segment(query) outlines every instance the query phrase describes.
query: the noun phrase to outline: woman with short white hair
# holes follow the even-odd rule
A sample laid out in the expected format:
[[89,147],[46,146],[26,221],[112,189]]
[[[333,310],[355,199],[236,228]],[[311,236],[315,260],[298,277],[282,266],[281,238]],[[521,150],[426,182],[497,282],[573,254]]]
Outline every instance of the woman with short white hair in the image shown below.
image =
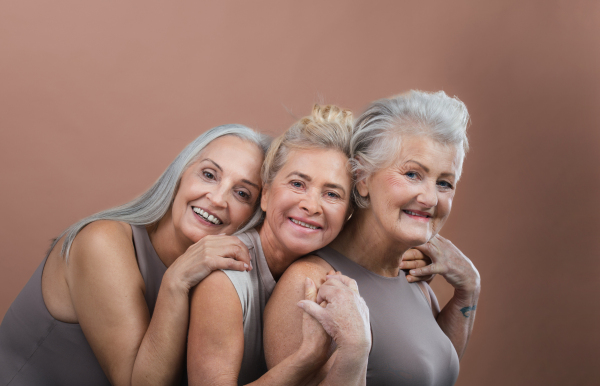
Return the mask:
[[[438,233],[449,216],[468,143],[466,132],[469,116],[465,105],[456,98],[450,98],[443,92],[431,93],[412,91],[405,94],[373,102],[357,121],[351,144],[356,186],[353,191],[356,209],[340,234],[330,245],[291,265],[280,280],[265,311],[265,353],[268,366],[273,367],[290,355],[297,347],[302,338],[301,329],[302,313],[297,310],[296,303],[301,300],[301,289],[307,276],[318,284],[332,268],[356,280],[361,294],[369,307],[372,341],[366,378],[368,385],[453,385],[458,376],[459,362],[472,330],[480,287],[479,274],[469,259]],[[401,256],[412,247],[430,257],[433,263],[427,267],[410,270],[410,276],[419,277],[434,273],[441,274],[454,288],[454,295],[441,312],[433,293],[426,283],[410,283],[402,269]],[[318,382],[330,370],[327,364],[313,381]]]

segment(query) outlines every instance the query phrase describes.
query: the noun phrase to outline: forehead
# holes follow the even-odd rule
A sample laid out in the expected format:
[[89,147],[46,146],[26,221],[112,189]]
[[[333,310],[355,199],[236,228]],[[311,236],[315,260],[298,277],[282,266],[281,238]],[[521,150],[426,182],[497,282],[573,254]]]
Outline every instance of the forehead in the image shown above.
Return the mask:
[[443,144],[427,136],[410,135],[402,138],[399,148],[393,158],[392,165],[400,167],[411,161],[416,161],[429,169],[438,173],[451,173],[458,176],[461,158],[461,155],[457,146],[450,144]]
[[216,139],[211,142],[200,152],[195,163],[202,162],[208,162],[217,164],[224,173],[232,173],[238,175],[242,178],[251,179],[259,179],[260,170],[263,160],[263,154],[259,147],[252,142],[231,135],[227,135]]
[[348,159],[346,155],[339,150],[329,149],[290,149],[285,163],[277,174],[275,178],[286,178],[290,172],[299,172],[305,174],[312,179],[326,180],[340,184],[349,185],[351,182],[351,176],[348,166]]

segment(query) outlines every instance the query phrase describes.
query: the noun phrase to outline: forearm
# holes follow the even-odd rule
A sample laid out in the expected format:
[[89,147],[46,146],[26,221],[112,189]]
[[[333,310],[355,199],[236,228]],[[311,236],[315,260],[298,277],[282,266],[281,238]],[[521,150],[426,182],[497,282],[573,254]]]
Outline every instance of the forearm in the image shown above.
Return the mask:
[[366,385],[366,380],[368,357],[370,347],[365,346],[361,348],[349,348],[339,347],[336,353],[335,359],[325,379],[318,384],[324,386],[329,385],[333,386],[338,385],[357,386]]
[[148,385],[165,385],[178,384],[185,361],[185,352],[189,319],[189,291],[185,288],[175,285],[167,280],[163,280],[152,317],[148,328],[140,345],[134,365],[131,385],[141,384]]
[[293,354],[289,356],[272,368],[260,378],[251,384],[254,386],[266,386],[305,385],[321,367],[324,363],[321,361],[315,360],[312,354],[299,349]]
[[437,320],[440,327],[449,338],[454,345],[460,360],[464,353],[473,328],[478,300],[480,292],[480,286],[478,282],[473,289],[467,290],[462,290],[456,289],[454,295],[451,299],[438,315]]

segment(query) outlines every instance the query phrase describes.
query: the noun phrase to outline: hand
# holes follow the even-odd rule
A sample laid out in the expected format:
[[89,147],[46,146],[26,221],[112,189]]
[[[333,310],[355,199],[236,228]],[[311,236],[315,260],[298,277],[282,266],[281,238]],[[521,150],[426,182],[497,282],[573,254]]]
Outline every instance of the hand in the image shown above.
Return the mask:
[[[335,344],[323,328],[320,323],[307,312],[303,312],[302,329],[302,339],[301,350],[306,350],[305,352],[310,353],[309,356],[321,366],[329,359],[335,348]],[[308,276],[305,280],[305,301],[312,302],[316,305],[317,293],[317,289],[315,284]],[[325,307],[327,302],[322,302],[321,307]]]
[[[297,304],[318,321],[339,347],[346,346],[365,349],[368,354],[371,344],[371,337],[368,307],[359,294],[356,281],[340,274],[328,275],[326,282],[319,288],[316,303],[304,300]],[[324,301],[328,302],[324,308],[318,305]]]
[[408,270],[420,268],[424,267],[432,263],[431,259],[426,255],[422,252],[417,249],[411,248],[403,254],[399,267],[407,273],[406,278],[410,282],[424,281],[431,282],[435,276],[435,274],[428,275],[422,276],[414,276],[407,272]]
[[234,236],[218,235],[207,235],[187,249],[185,253],[178,257],[165,273],[165,276],[179,283],[188,291],[212,272],[219,269],[225,269],[243,271],[248,271],[252,269],[251,260],[248,248],[240,239]]
[[479,273],[471,261],[455,246],[448,240],[438,234],[427,243],[415,248],[431,258],[432,264],[422,268],[412,269],[409,274],[419,277],[434,274],[441,274],[455,289],[468,292],[474,291],[479,288],[480,282]]

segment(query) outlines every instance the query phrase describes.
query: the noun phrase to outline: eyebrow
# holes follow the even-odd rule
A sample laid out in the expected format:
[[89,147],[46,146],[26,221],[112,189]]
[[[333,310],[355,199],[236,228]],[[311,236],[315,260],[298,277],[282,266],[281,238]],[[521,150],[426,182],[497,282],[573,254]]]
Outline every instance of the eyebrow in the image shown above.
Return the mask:
[[[296,175],[310,182],[313,181],[311,177],[303,173],[297,171],[293,171],[287,175],[286,178],[292,176],[292,175]],[[323,186],[334,189],[338,189],[342,191],[345,195],[346,191],[345,190],[341,185],[333,183],[327,183]]]
[[[209,158],[205,158],[207,159],[203,159],[202,162],[204,161],[208,161],[215,165],[222,173],[223,171],[222,167],[213,160]],[[246,179],[242,179],[242,182],[250,185],[254,187],[258,190],[260,190],[260,188],[257,184],[250,181]]]
[[256,184],[248,180],[244,179],[243,178],[242,182],[250,185],[254,187],[258,190],[260,190],[260,187]]
[[[413,160],[409,160],[405,163],[411,162],[416,164],[420,166],[425,172],[429,173],[430,171],[430,169],[424,165],[417,161]],[[441,173],[440,176],[445,177],[455,177],[455,174],[453,173]]]
[[205,158],[207,159],[204,159],[200,162],[207,161],[208,161],[212,163],[221,171],[223,171],[223,170],[220,165],[216,163],[216,162],[209,158]]
[[303,173],[296,171],[292,171],[285,177],[287,178],[293,175],[296,175],[310,182],[312,179],[311,177]]

